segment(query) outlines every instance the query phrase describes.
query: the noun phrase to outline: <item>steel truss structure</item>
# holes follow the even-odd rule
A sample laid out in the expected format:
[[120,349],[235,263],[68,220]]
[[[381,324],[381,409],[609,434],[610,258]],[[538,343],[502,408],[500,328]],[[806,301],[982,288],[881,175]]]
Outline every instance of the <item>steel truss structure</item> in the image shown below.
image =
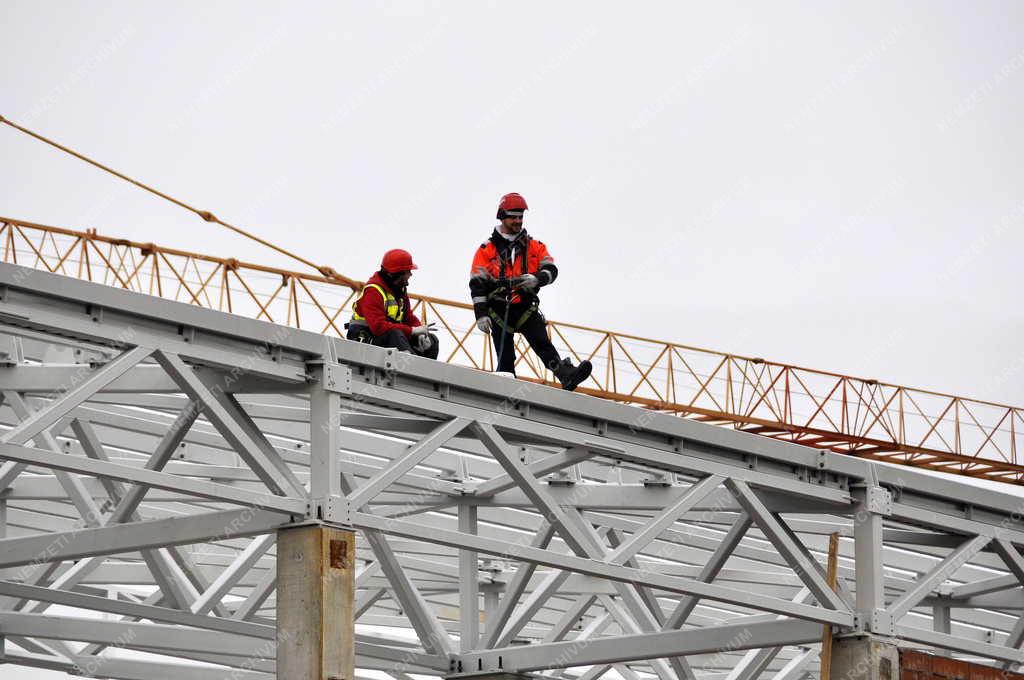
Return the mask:
[[[2,263],[0,283],[0,626],[5,662],[107,678],[266,679],[275,672],[276,639],[275,556],[276,531],[295,524],[325,522],[357,531],[356,656],[360,679],[529,671],[567,680],[625,679],[792,680],[816,674],[823,631],[868,633],[906,645],[1010,668],[1024,662],[1024,528],[1021,497],[977,487],[959,478],[885,465],[290,328]],[[838,582],[833,589],[825,578],[826,551],[831,534],[838,534]]]
[[[1015,484],[1024,484],[1024,463],[1017,455],[1024,443],[1024,409],[1016,407],[700,348],[548,319],[549,333],[563,355],[594,362],[594,374],[579,390],[592,395],[848,455]],[[361,283],[325,267],[315,275],[147,243],[0,217],[0,260],[196,305],[339,337]],[[490,337],[476,331],[470,304],[422,295],[412,295],[420,319],[438,322],[444,361],[490,370],[493,366]],[[551,384],[554,378],[533,358],[520,337],[517,346],[517,372],[527,380]]]

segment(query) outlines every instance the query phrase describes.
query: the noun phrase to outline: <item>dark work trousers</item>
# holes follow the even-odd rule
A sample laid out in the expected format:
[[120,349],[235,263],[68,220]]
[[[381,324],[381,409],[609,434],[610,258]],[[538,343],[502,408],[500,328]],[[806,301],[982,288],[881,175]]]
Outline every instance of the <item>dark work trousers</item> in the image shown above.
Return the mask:
[[[547,368],[553,371],[560,361],[559,354],[548,337],[546,330],[546,321],[538,309],[529,317],[517,331],[523,335],[533,350]],[[515,373],[515,348],[514,335],[503,331],[497,323],[492,319],[492,337],[495,353],[501,352],[497,364],[497,371]],[[513,306],[509,314],[510,326],[518,319],[523,310]],[[504,318],[503,312],[500,318]]]
[[[424,351],[419,350],[418,346],[398,329],[393,329],[381,335],[373,337],[371,344],[382,347],[393,348],[419,356],[431,359],[437,359],[439,352],[439,341],[435,334],[429,334],[430,346]],[[349,331],[349,339],[359,340],[358,334]]]

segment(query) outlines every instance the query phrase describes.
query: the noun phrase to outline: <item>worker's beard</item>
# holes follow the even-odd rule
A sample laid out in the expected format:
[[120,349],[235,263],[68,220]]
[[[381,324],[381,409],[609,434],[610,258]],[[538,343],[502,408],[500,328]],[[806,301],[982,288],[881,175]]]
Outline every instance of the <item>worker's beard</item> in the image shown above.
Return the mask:
[[397,297],[405,295],[407,288],[407,281],[400,283],[395,276],[381,269],[380,273],[381,277],[388,285],[393,294]]

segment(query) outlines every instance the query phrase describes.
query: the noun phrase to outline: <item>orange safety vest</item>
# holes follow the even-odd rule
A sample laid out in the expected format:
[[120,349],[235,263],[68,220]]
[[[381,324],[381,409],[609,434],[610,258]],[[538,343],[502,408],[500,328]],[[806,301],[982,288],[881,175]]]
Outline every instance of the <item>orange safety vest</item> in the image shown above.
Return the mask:
[[[554,260],[543,242],[533,239],[528,239],[524,257],[523,249],[517,247],[515,261],[511,263],[501,258],[494,243],[489,240],[481,245],[475,254],[471,268],[471,276],[494,280],[500,288],[507,279],[530,273],[536,274],[543,264],[553,264]],[[519,294],[514,292],[510,301],[514,304],[521,301]]]

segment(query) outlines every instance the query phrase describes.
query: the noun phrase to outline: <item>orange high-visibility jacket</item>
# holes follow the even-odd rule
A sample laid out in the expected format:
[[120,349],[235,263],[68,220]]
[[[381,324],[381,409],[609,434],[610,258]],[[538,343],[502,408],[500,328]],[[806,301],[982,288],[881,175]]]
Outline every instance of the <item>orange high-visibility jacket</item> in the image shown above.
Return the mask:
[[[479,247],[475,253],[471,267],[470,289],[473,297],[474,309],[478,318],[488,313],[488,296],[500,288],[507,288],[509,280],[524,274],[532,274],[537,276],[540,286],[547,285],[554,281],[557,273],[553,258],[543,242],[531,238],[525,233],[514,242],[509,242],[495,230],[490,239]],[[525,291],[511,291],[511,304],[522,302]]]

